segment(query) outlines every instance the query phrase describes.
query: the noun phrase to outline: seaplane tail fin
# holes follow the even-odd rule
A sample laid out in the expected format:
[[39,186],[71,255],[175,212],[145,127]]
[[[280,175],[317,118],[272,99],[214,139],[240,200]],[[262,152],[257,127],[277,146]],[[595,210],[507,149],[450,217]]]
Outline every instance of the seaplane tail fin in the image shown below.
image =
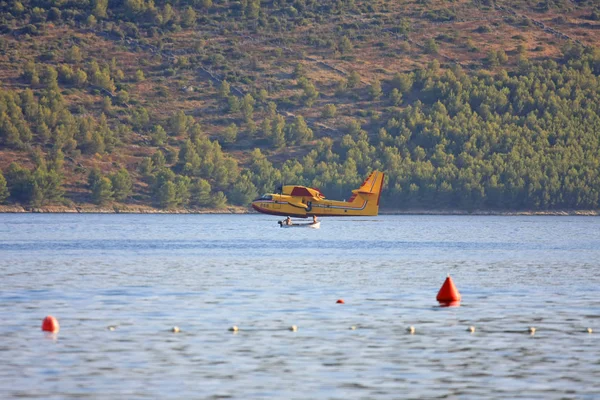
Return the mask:
[[377,171],[373,171],[367,178],[360,187],[359,189],[353,190],[353,194],[349,202],[356,206],[361,207],[361,214],[367,216],[374,216],[378,215],[379,204],[381,193],[383,187],[384,173]]
[[379,194],[382,188],[384,173],[377,171],[373,171],[367,178],[363,183],[358,190],[358,193],[363,194]]

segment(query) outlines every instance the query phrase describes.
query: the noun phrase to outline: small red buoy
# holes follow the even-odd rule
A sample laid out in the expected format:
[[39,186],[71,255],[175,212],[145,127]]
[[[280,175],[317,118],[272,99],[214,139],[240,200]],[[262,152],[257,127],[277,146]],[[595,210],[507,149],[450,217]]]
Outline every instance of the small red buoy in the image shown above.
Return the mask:
[[52,316],[47,316],[43,321],[42,326],[42,330],[45,331],[55,333],[59,332],[60,326],[56,318]]
[[444,306],[458,306],[461,299],[461,296],[458,290],[454,284],[449,274],[439,291],[436,298],[438,302],[443,303]]
[[336,303],[337,304],[345,304],[344,300],[342,299],[338,299]]

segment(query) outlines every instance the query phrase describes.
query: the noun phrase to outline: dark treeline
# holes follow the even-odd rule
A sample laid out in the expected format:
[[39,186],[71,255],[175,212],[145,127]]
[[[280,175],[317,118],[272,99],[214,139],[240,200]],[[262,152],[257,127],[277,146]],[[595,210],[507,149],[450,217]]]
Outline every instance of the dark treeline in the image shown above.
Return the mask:
[[[333,134],[316,130],[298,113],[288,117],[277,109],[308,110],[318,106],[322,121],[329,121],[340,113],[330,98],[326,103],[300,62],[295,65],[292,79],[297,95],[277,99],[264,89],[256,88],[239,95],[225,79],[211,92],[229,123],[216,134],[205,130],[198,119],[178,110],[165,119],[153,115],[129,94],[130,87],[147,79],[142,68],[126,73],[116,60],[98,60],[75,44],[45,58],[40,56],[21,65],[19,86],[0,88],[0,150],[19,153],[26,162],[13,162],[0,172],[0,201],[36,205],[86,200],[99,204],[136,201],[164,208],[191,207],[222,207],[228,204],[245,205],[260,193],[271,192],[281,183],[317,186],[330,198],[347,198],[373,168],[387,173],[382,205],[391,208],[528,209],[532,210],[600,208],[600,50],[565,41],[562,59],[530,62],[525,52],[518,53],[515,68],[502,69],[508,58],[503,51],[489,53],[480,72],[466,71],[456,65],[441,66],[435,59],[425,67],[361,85],[361,78],[355,71],[336,83],[335,98],[338,102],[369,104],[369,110],[359,109]],[[319,19],[327,14],[369,12],[368,2],[259,1],[221,2],[207,0],[178,2],[133,0],[121,1],[94,0],[82,2],[72,1],[60,9],[54,1],[24,1],[1,7],[1,29],[21,35],[39,35],[46,23],[96,27],[103,20],[102,29],[131,36],[164,34],[151,28],[175,32],[218,17],[223,10],[243,21],[264,20],[253,29],[272,29],[276,22],[301,24],[303,18]],[[135,162],[113,162],[110,168],[84,167],[79,160],[92,164],[95,157],[124,154]],[[100,105],[71,104],[66,95],[80,92],[91,93],[102,99]],[[341,58],[352,51],[353,43],[343,34],[336,42],[314,44],[332,47]],[[215,60],[202,48],[196,59],[181,57],[173,68],[192,68],[189,63]],[[126,153],[132,145],[146,148],[145,156]],[[408,22],[401,20],[397,33],[411,30]],[[297,157],[283,157],[288,149],[298,149]],[[73,176],[84,176],[81,184],[73,184]],[[425,51],[437,52],[435,40]],[[7,48],[7,42],[0,37],[0,48]]]

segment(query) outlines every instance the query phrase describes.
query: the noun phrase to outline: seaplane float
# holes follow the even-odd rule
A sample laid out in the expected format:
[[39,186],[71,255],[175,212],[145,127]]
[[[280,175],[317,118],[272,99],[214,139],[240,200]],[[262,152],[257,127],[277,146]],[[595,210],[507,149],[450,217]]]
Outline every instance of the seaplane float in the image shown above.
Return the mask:
[[290,220],[287,219],[282,221],[278,221],[278,225],[279,224],[281,228],[306,228],[319,229],[320,227],[320,221],[314,220],[314,218],[312,222],[295,222],[290,219]]
[[[278,192],[266,194],[254,200],[251,205],[257,212],[273,215],[302,218],[333,216],[378,216],[379,204],[383,184],[384,173],[375,170],[365,180],[359,188],[352,191],[352,195],[348,201],[328,200],[318,189],[302,186],[290,185],[280,186]],[[278,222],[281,227],[305,227],[320,228],[320,221],[314,221],[310,223],[290,223],[286,220]]]

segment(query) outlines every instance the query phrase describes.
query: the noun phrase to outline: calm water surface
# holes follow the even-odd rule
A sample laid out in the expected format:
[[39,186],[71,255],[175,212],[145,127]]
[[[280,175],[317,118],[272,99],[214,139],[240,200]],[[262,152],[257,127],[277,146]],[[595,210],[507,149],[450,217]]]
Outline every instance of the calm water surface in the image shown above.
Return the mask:
[[[125,398],[348,399],[448,398],[599,399],[600,391],[600,219],[592,217],[385,216],[359,219],[323,219],[321,229],[279,229],[273,217],[258,215],[0,215],[0,398]],[[439,308],[434,297],[449,272],[464,297],[461,307]],[[42,318],[50,313],[60,319],[60,334],[46,335],[40,329]],[[526,333],[529,325],[538,328],[534,337]],[[241,328],[235,335],[227,329],[235,324]],[[170,333],[172,326],[180,326],[182,333]],[[465,331],[470,324],[477,328],[474,334]],[[405,332],[413,324],[416,335]],[[298,332],[287,330],[297,324]],[[335,304],[342,297],[346,304]]]

